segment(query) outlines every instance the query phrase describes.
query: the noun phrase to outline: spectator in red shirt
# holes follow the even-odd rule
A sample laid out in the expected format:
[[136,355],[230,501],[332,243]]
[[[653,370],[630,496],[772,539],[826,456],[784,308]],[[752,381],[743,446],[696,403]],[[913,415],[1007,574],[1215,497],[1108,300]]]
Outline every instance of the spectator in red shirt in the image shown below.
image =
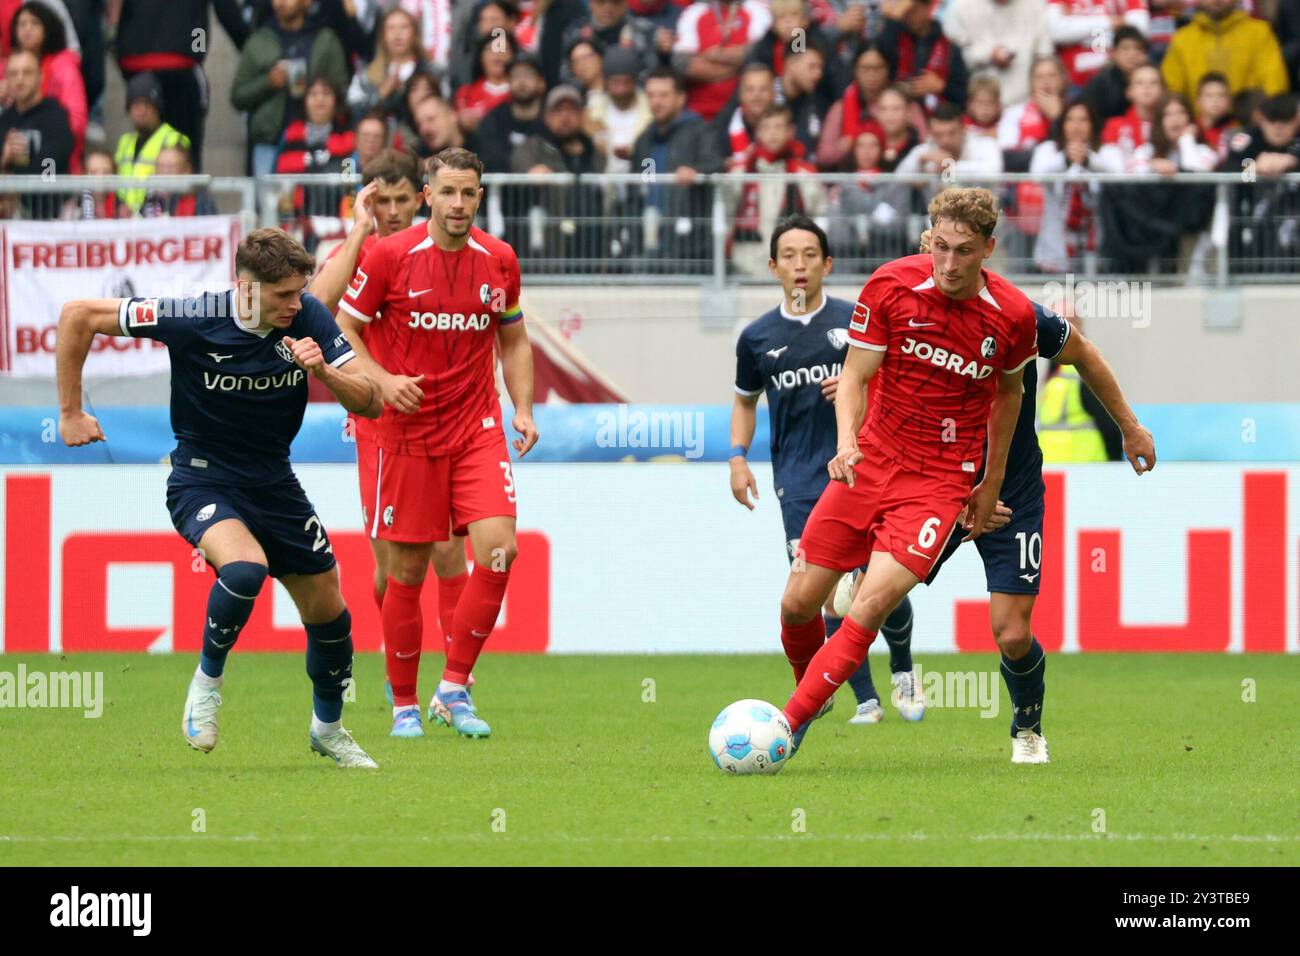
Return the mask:
[[518,53],[518,45],[513,35],[507,32],[480,38],[477,48],[473,81],[457,89],[454,99],[460,125],[467,135],[473,132],[485,115],[497,106],[509,101],[510,95],[509,73],[510,67]]
[[88,116],[88,108],[79,55],[68,48],[66,33],[62,20],[46,5],[38,0],[30,0],[19,7],[10,22],[10,35],[14,49],[28,50],[39,58],[42,74],[42,96],[60,104],[67,114],[74,141],[69,170],[73,174],[80,173]]
[[968,132],[996,139],[999,122],[1002,113],[1001,84],[995,75],[984,73],[972,77],[968,89],[965,118],[964,119]]
[[901,161],[921,142],[921,136],[912,118],[920,112],[907,87],[900,84],[890,87],[883,91],[877,99],[873,117],[884,133],[883,146],[880,166],[881,172],[894,172]]
[[877,42],[868,40],[858,47],[852,62],[852,80],[841,98],[834,103],[825,114],[816,153],[817,166],[825,170],[835,170],[849,163],[851,151],[858,135],[875,114],[878,99],[889,87],[890,65]]
[[740,69],[752,44],[766,33],[771,23],[771,15],[766,7],[755,0],[723,0],[717,3],[695,2],[688,6],[677,21],[677,38],[673,50],[674,67],[687,79],[687,107],[708,122],[716,117],[734,93]]
[[1118,168],[1127,170],[1132,168],[1132,158],[1137,147],[1149,141],[1151,123],[1154,118],[1156,106],[1166,91],[1159,68],[1149,64],[1136,68],[1131,75],[1127,93],[1131,108],[1122,116],[1113,118],[1104,124],[1102,134],[1103,152],[1113,151],[1108,161]]
[[1049,32],[1068,71],[1073,85],[1081,88],[1105,66],[1115,31],[1126,24],[1134,27],[1145,37],[1151,21],[1147,0],[1049,0],[1048,15]]

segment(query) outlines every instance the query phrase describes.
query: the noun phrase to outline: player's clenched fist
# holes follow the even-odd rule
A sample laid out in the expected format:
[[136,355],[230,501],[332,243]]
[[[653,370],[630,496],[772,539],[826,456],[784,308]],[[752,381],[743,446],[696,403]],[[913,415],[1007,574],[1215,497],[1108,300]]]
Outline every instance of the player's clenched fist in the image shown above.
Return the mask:
[[420,384],[424,376],[387,375],[380,383],[381,396],[385,404],[392,406],[399,412],[409,415],[420,410],[424,394]]
[[325,364],[323,354],[318,344],[310,337],[296,339],[286,336],[284,341],[291,351],[296,364],[309,373],[319,375],[320,370]]
[[834,458],[828,464],[828,473],[832,480],[845,482],[849,487],[853,487],[854,481],[854,467],[863,460],[863,455],[855,443],[852,447],[841,447]]
[[60,416],[59,425],[60,436],[66,445],[70,447],[78,447],[98,441],[106,440],[97,418],[82,411],[74,414],[65,414]]

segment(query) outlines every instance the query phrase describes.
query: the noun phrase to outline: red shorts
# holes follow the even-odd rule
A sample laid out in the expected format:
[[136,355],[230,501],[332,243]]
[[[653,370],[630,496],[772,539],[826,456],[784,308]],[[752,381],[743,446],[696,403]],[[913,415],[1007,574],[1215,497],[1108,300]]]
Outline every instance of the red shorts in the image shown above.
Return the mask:
[[368,481],[362,459],[362,445],[358,442],[358,460],[363,499],[363,513],[368,521],[367,534],[381,539],[409,543],[448,541],[451,535],[465,535],[470,522],[494,516],[516,517],[516,490],[504,432],[501,428],[484,429],[470,446],[452,454],[434,457],[402,455],[375,448],[375,471]]
[[359,430],[355,434],[359,488],[363,529],[369,534],[373,516],[373,504],[378,493],[378,484],[377,480],[379,449],[373,438],[368,432],[364,434]]
[[971,481],[960,476],[927,475],[904,467],[882,455],[874,460],[865,459],[856,466],[854,487],[831,481],[809,516],[800,543],[800,552],[808,563],[846,572],[867,564],[873,552],[886,551],[923,582],[928,576],[932,565],[941,554],[972,489]]

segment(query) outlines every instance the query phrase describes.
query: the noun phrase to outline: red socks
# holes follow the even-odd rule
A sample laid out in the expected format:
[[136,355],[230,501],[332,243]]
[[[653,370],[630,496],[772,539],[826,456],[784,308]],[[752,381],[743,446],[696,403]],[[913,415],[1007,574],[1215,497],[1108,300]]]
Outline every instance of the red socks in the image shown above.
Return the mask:
[[387,676],[393,692],[394,706],[418,706],[417,680],[422,640],[423,625],[420,598],[423,584],[404,585],[389,577],[381,613],[386,656]]
[[796,731],[805,724],[861,665],[876,634],[865,630],[851,618],[846,617],[838,631],[814,655],[784,711],[792,730]]
[[452,623],[451,638],[443,680],[457,684],[467,684],[469,676],[480,653],[498,618],[509,577],[509,571],[499,572],[476,564],[456,607]]
[[439,616],[441,631],[447,650],[450,651],[454,613],[469,580],[469,572],[464,572],[454,577],[437,579]]
[[796,683],[802,680],[809,662],[825,642],[825,624],[820,609],[811,620],[801,624],[787,624],[783,622],[781,629],[781,640],[787,658],[793,670]]

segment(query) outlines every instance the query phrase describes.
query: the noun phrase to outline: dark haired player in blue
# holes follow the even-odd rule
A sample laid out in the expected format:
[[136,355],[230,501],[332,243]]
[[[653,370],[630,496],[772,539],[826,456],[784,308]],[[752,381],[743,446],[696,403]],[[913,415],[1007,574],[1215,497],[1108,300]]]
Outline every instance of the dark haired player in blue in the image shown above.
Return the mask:
[[[1007,471],[999,496],[1011,512],[1010,523],[996,531],[987,531],[974,541],[985,568],[993,636],[1001,652],[1001,669],[1012,704],[1012,763],[1041,765],[1049,762],[1047,743],[1042,733],[1045,655],[1031,630],[1031,616],[1040,583],[1045,490],[1042,472],[1043,459],[1035,430],[1037,373],[1033,363],[1025,367],[1023,399],[1007,457]],[[1157,461],[1152,434],[1139,422],[1103,354],[1065,318],[1036,303],[1038,355],[1075,368],[1122,432],[1124,454],[1138,476],[1152,469]],[[932,583],[944,563],[966,538],[959,523],[925,583]],[[921,252],[929,252],[929,230],[921,236]]]
[[263,228],[245,238],[236,252],[237,289],[189,298],[137,298],[70,301],[61,310],[56,346],[61,438],[71,447],[106,439],[97,419],[82,410],[82,369],[95,334],[152,338],[167,344],[171,366],[171,421],[177,443],[167,486],[167,504],[175,528],[218,573],[208,599],[200,660],[187,694],[181,729],[189,746],[206,753],[216,747],[224,663],[268,576],[279,578],[297,605],[307,636],[306,668],[313,685],[312,749],[343,767],[378,768],[341,724],[344,689],[351,678],[353,650],[350,615],[340,595],[337,566],[327,534],[289,465],[290,444],[300,428],[307,401],[307,374],[315,375],[351,413],[376,418],[383,405],[370,378],[347,367],[354,354],[328,309],[304,290],[315,266],[313,257],[283,231]]
[[[805,522],[829,481],[826,463],[835,456],[837,433],[834,403],[836,385],[848,346],[848,328],[855,303],[826,296],[822,286],[833,265],[825,232],[807,215],[794,215],[779,222],[771,236],[769,269],[782,285],[783,302],[744,328],[737,343],[736,393],[731,418],[731,491],[736,500],[751,510],[760,493],[746,459],[755,431],[758,396],[766,394],[769,409],[771,454],[776,494],[782,513],[789,561],[795,563]],[[906,598],[885,621],[882,631],[889,645],[894,704],[906,720],[920,720],[925,710],[923,697],[915,679],[910,648],[913,609]],[[879,723],[884,713],[870,674],[868,659],[849,680],[858,702],[851,724]],[[828,600],[825,617],[825,634],[829,638],[841,624]],[[788,631],[801,627],[782,622],[782,639],[789,650]]]

